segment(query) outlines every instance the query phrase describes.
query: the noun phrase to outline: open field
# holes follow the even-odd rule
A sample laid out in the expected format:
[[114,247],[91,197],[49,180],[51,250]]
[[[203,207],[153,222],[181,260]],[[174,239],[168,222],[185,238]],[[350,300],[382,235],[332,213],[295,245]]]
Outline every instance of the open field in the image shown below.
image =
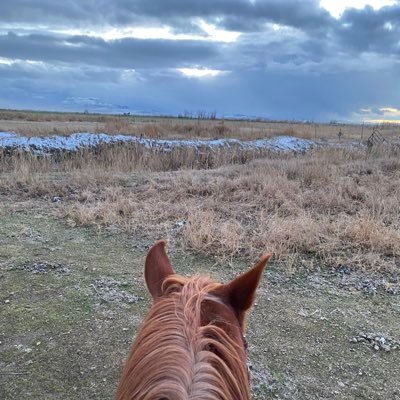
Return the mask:
[[[228,150],[203,154],[183,150],[161,153],[130,146],[107,146],[101,149],[54,157],[37,157],[30,154],[0,155],[0,399],[73,399],[112,398],[122,363],[138,327],[150,304],[142,276],[144,258],[148,247],[161,236],[167,239],[170,256],[177,272],[189,275],[202,270],[225,282],[250,265],[265,251],[273,251],[274,258],[263,278],[248,326],[249,357],[253,378],[254,399],[400,399],[400,179],[400,150],[396,147],[381,147],[373,150],[319,149],[303,154],[240,153],[230,154]],[[263,137],[272,124],[260,122],[224,121],[231,137]],[[197,124],[196,120],[166,120],[168,124]],[[173,130],[161,129],[157,135],[174,136]],[[195,131],[182,129],[182,137],[196,136]],[[33,121],[39,124],[66,122],[53,117],[52,121]],[[16,123],[2,116],[0,130],[6,130],[4,123]],[[327,140],[338,141],[337,134],[327,134]],[[199,123],[219,125],[221,121],[203,121]],[[154,119],[149,124],[163,124],[159,119]],[[100,123],[85,119],[82,123]]]
[[[88,132],[141,135],[152,138],[192,138],[196,137],[205,138],[237,138],[247,140],[269,137],[279,135],[289,135],[307,139],[338,141],[344,142],[358,140],[365,140],[372,134],[374,127],[379,129],[386,139],[400,139],[400,126],[395,124],[383,124],[378,126],[346,124],[320,124],[283,121],[230,120],[195,118],[149,117],[138,116],[64,113],[31,112],[0,110],[0,131],[10,131],[29,136],[47,135],[51,134],[64,135],[80,132]],[[342,132],[341,138],[337,135]]]
[[276,257],[287,262],[287,267],[314,269],[314,264],[322,262],[332,268],[348,265],[362,269],[396,271],[400,254],[400,209],[397,202],[400,197],[400,168],[398,147],[382,148],[376,151],[336,149],[317,149],[302,155],[239,152],[235,153],[228,149],[198,154],[193,150],[179,149],[166,153],[130,146],[105,147],[92,151],[86,151],[54,157],[37,157],[30,154],[3,155],[0,159],[2,171],[0,189],[4,194],[57,201],[51,208],[57,215],[72,220],[76,225],[91,226],[98,230],[113,230],[129,232],[146,231],[155,236],[173,237],[181,246],[225,259],[236,257],[254,257],[266,249],[273,251]]

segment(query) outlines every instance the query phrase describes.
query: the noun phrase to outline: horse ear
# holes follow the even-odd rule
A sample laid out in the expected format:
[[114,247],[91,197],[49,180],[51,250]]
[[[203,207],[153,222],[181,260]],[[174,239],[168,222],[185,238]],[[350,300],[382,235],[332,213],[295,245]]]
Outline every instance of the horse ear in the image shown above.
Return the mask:
[[165,251],[165,240],[159,240],[151,247],[147,255],[145,262],[144,274],[147,287],[154,300],[158,299],[162,294],[162,285],[166,277],[174,273],[171,264],[167,255]]
[[260,282],[261,276],[267,262],[272,255],[273,254],[264,254],[255,266],[248,271],[240,275],[227,284],[222,286],[216,290],[216,295],[222,298],[224,302],[232,307],[239,321],[241,327],[243,330],[246,311],[252,306],[255,296],[256,290]]

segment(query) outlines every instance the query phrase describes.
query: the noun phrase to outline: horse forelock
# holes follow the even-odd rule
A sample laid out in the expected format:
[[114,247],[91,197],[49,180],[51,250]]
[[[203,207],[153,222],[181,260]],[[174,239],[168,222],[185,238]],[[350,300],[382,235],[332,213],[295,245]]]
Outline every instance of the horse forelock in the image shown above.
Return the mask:
[[[141,327],[128,358],[118,392],[118,399],[157,400],[240,400],[249,399],[249,386],[245,351],[241,337],[236,336],[231,332],[239,332],[238,324],[233,315],[231,316],[222,300],[211,293],[221,285],[208,277],[198,276],[186,278],[173,274],[165,280],[162,287],[163,295],[155,301]],[[218,311],[204,323],[204,303],[207,303],[207,314],[215,305]],[[236,327],[228,333],[224,325]],[[223,316],[220,315],[218,307],[224,310]]]

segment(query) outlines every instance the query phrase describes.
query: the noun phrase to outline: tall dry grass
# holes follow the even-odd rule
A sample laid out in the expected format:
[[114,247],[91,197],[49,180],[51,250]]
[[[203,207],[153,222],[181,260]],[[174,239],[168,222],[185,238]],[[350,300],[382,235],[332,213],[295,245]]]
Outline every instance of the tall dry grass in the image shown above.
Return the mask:
[[0,150],[0,172],[8,174],[17,180],[22,176],[26,175],[21,171],[26,171],[28,175],[56,173],[80,173],[84,171],[100,171],[106,173],[127,173],[135,171],[173,171],[181,169],[210,169],[219,167],[224,165],[243,164],[251,160],[269,155],[274,156],[269,149],[248,150],[233,146],[228,147],[212,148],[205,147],[198,149],[187,147],[176,147],[172,148],[162,147],[146,148],[143,144],[135,143],[100,144],[94,149],[82,149],[76,152],[61,152],[50,155],[37,155],[20,151]]
[[233,155],[230,151],[198,154],[189,150],[164,153],[131,146],[106,147],[96,152],[83,152],[74,156],[62,156],[58,159],[33,157],[25,155],[3,156],[0,160],[1,170],[0,190],[4,196],[9,194],[50,199],[54,196],[61,196],[62,201],[56,204],[58,212],[74,224],[93,225],[101,229],[119,229],[155,238],[163,236],[180,245],[202,252],[224,258],[235,257],[254,257],[264,251],[273,251],[276,258],[292,269],[301,266],[309,268],[346,265],[364,269],[392,270],[400,267],[400,163],[398,150],[385,148],[372,153],[340,149],[332,150],[318,150],[302,155],[237,154]]

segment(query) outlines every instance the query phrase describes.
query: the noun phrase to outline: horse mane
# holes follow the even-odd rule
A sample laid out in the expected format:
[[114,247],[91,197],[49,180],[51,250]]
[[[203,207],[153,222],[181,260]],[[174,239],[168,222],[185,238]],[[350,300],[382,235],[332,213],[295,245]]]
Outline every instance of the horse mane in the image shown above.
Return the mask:
[[189,279],[175,274],[165,250],[165,240],[159,240],[150,248],[145,261],[144,275],[147,288],[153,299],[153,304],[142,325],[126,362],[117,391],[116,400],[250,400],[249,379],[246,360],[246,348],[243,333],[245,326],[246,313],[252,306],[262,273],[271,254],[264,254],[255,266],[225,284],[216,283],[210,277],[197,275]]
[[[141,327],[126,363],[117,393],[117,400],[216,400],[246,400],[250,399],[245,347],[237,321],[229,321],[229,309],[222,299],[212,293],[222,286],[205,275],[187,278],[174,274],[166,278],[161,286],[162,294],[153,304]],[[223,311],[214,314],[207,312],[213,307]]]

